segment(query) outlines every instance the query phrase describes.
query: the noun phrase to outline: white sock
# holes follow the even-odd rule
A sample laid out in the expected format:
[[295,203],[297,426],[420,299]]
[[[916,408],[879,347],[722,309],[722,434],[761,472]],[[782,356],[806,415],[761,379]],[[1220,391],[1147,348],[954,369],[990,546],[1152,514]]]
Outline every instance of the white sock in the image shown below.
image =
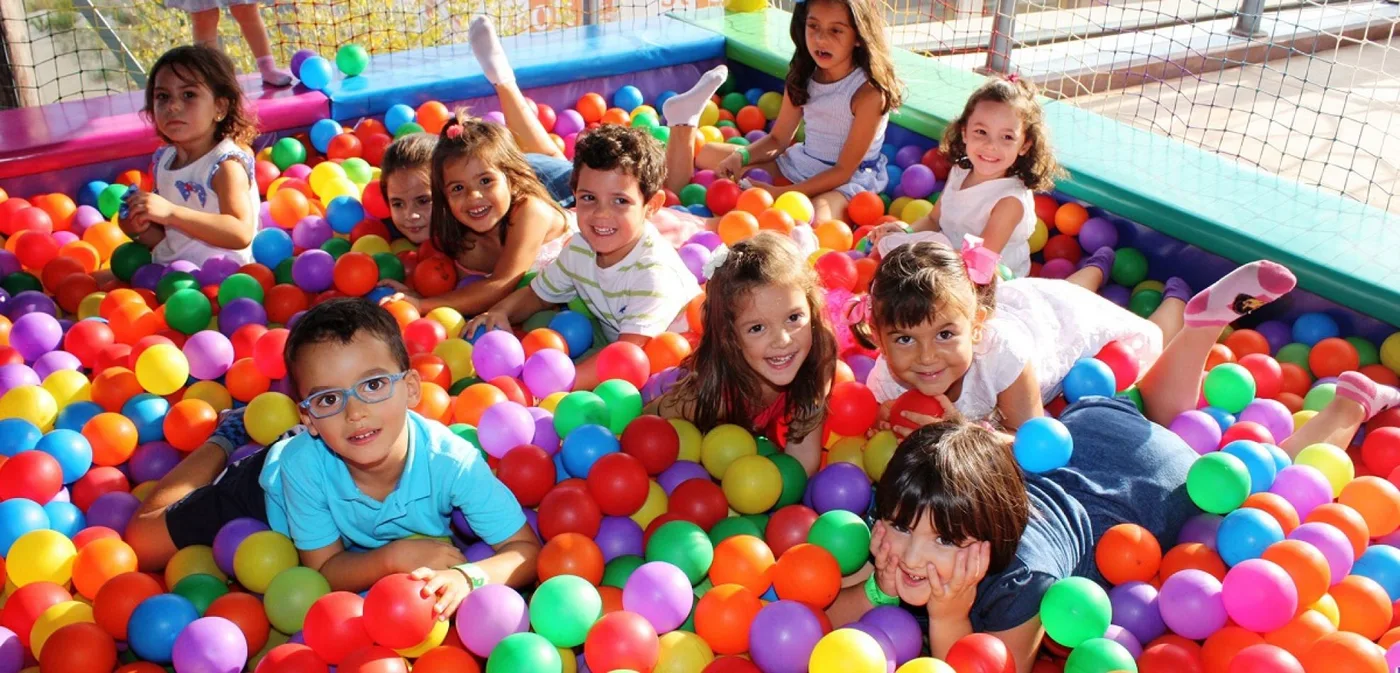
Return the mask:
[[480,16],[471,22],[468,33],[470,46],[488,81],[495,85],[513,83],[516,77],[494,29],[494,25],[488,17]]
[[686,92],[675,95],[664,103],[663,112],[666,122],[671,125],[695,127],[699,125],[699,118],[709,100],[728,77],[727,65],[719,65],[702,75],[696,85]]

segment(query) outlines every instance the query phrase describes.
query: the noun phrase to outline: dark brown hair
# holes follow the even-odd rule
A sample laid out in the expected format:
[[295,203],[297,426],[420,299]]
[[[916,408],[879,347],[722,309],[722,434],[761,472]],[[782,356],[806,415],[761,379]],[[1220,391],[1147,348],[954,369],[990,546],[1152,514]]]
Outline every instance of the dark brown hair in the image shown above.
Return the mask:
[[380,191],[387,203],[388,197],[388,182],[391,175],[402,171],[421,170],[431,176],[433,155],[438,142],[438,137],[427,133],[412,133],[396,139],[386,148],[381,161],[381,172],[379,180]]
[[284,350],[284,363],[292,384],[293,395],[298,399],[302,397],[295,379],[295,365],[300,351],[311,345],[324,343],[349,344],[358,335],[363,333],[384,343],[401,370],[409,369],[410,361],[406,346],[396,320],[388,311],[375,303],[361,297],[347,298],[343,297],[328,300],[315,305],[298,318],[288,335]]
[[917,429],[897,447],[876,488],[875,516],[903,530],[912,530],[924,515],[931,517],[931,524],[939,536],[954,545],[969,539],[990,542],[989,574],[1006,568],[1014,557],[1021,537],[1028,523],[1031,511],[1023,476],[1010,449],[989,429],[953,418]]
[[647,132],[641,129],[611,124],[604,124],[579,136],[576,141],[571,186],[576,191],[582,167],[598,171],[615,171],[637,179],[643,201],[648,200],[661,190],[667,175],[664,150],[660,143]]
[[1064,177],[1066,173],[1055,160],[1043,111],[1036,98],[1037,93],[1033,84],[1023,78],[1007,78],[997,77],[989,79],[970,96],[960,116],[946,127],[942,141],[939,146],[941,152],[953,163],[965,169],[971,169],[963,134],[973,112],[979,103],[986,102],[1002,103],[1011,106],[1021,120],[1024,134],[1031,146],[1026,154],[1019,156],[1008,170],[1007,175],[1019,178],[1030,190],[1044,193],[1053,189],[1055,180]]
[[986,285],[975,285],[968,276],[966,267],[960,255],[947,245],[933,242],[918,242],[897,247],[881,261],[872,279],[869,292],[871,306],[870,321],[851,324],[852,332],[859,342],[869,348],[876,348],[874,330],[913,327],[933,319],[938,312],[953,309],[961,310],[974,317],[978,308],[985,309],[988,315],[995,310],[996,277]]
[[857,41],[852,57],[855,64],[866,73],[870,83],[881,95],[883,102],[882,112],[890,112],[902,103],[902,90],[885,37],[886,24],[881,3],[871,0],[806,0],[794,4],[790,28],[790,36],[795,47],[785,84],[785,92],[794,105],[803,106],[809,101],[808,83],[817,71],[816,62],[808,49],[806,41],[806,25],[812,2],[831,2],[844,6],[851,18]]
[[475,158],[505,174],[511,196],[511,206],[495,226],[501,242],[505,242],[510,219],[510,210],[530,198],[538,199],[563,212],[549,194],[505,127],[473,117],[466,109],[458,109],[454,118],[444,126],[432,155],[431,185],[433,197],[430,236],[435,248],[455,259],[469,237],[483,235],[472,231],[457,220],[451,211],[445,191],[444,168],[449,161]]
[[751,404],[760,398],[761,377],[744,363],[740,342],[734,332],[740,306],[761,286],[780,285],[800,288],[808,299],[812,346],[788,389],[783,418],[788,419],[788,442],[800,440],[811,432],[821,431],[826,394],[834,373],[837,349],[835,336],[826,321],[818,280],[793,241],[772,232],[761,232],[750,239],[737,243],[707,284],[703,312],[704,330],[698,347],[681,366],[691,373],[677,385],[678,399],[693,408],[693,421],[703,432],[726,422],[749,428],[756,411]]
[[186,45],[166,51],[149,70],[145,95],[145,106],[141,113],[156,127],[157,134],[166,142],[171,142],[161,131],[154,119],[155,92],[157,77],[161,71],[168,68],[183,81],[208,87],[216,101],[225,101],[227,109],[224,119],[216,123],[215,136],[217,140],[230,139],[242,147],[249,147],[258,134],[256,112],[244,105],[243,93],[233,64],[222,51],[201,45]]

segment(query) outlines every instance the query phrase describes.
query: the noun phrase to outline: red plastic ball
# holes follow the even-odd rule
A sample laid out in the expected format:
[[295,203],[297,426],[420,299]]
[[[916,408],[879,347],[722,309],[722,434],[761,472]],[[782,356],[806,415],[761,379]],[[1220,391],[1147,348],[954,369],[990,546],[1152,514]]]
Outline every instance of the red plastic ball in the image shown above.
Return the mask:
[[1266,354],[1252,353],[1239,358],[1238,363],[1249,371],[1256,384],[1256,397],[1260,399],[1275,399],[1283,390],[1283,371],[1277,360]]
[[9,231],[5,232],[11,235],[23,231],[45,234],[51,234],[54,230],[53,220],[46,211],[36,207],[31,207],[18,210],[9,219]]
[[361,137],[362,150],[361,157],[371,164],[377,166],[381,164],[384,154],[388,147],[392,144],[393,140],[392,136],[385,134],[376,133]]
[[1304,673],[1303,667],[1294,656],[1282,648],[1268,644],[1257,644],[1245,648],[1235,655],[1229,662],[1228,673]]
[[706,479],[689,479],[679,485],[672,491],[668,500],[668,512],[674,514],[679,518],[696,524],[707,532],[728,515],[728,503],[723,491],[719,485]]
[[420,318],[410,322],[403,330],[404,341],[410,355],[425,353],[431,353],[437,345],[448,338],[447,330],[442,324],[435,320],[427,318]]
[[[472,656],[463,649],[444,645],[434,648],[415,661],[412,669],[414,673],[480,673],[480,666]],[[449,634],[456,633],[449,630]]]
[[33,450],[21,452],[7,460],[0,468],[0,500],[7,500],[13,498],[25,498],[41,504],[46,504],[61,490],[63,483],[62,470],[57,460],[45,452]]
[[1135,354],[1126,346],[1118,341],[1112,341],[1101,349],[1094,357],[1108,365],[1115,377],[1116,391],[1120,393],[1136,383],[1140,373],[1140,363]]
[[722,216],[735,208],[742,190],[736,183],[727,179],[721,178],[714,181],[706,191],[705,203],[707,208],[717,217]]
[[857,281],[859,274],[854,260],[844,253],[832,251],[819,257],[813,266],[823,287],[829,290],[853,290]]
[[255,673],[328,673],[330,667],[309,647],[303,644],[287,643],[271,649],[255,669]]
[[549,454],[539,447],[531,445],[523,445],[510,450],[500,459],[497,469],[497,478],[511,491],[523,507],[536,507],[555,485],[557,472],[553,461]]
[[772,514],[765,529],[764,538],[776,558],[780,557],[792,547],[806,542],[809,531],[818,517],[816,511],[804,505],[794,504],[780,509]]
[[931,169],[939,180],[947,180],[952,165],[950,160],[937,148],[932,148],[925,153],[921,159],[921,163]]
[[424,598],[423,590],[426,585],[424,581],[414,579],[405,573],[397,573],[382,578],[373,585],[364,600],[363,615],[365,629],[378,643],[394,649],[402,649],[415,646],[424,641],[432,630],[435,619],[434,607],[437,597],[432,595]]
[[1051,237],[1044,246],[1043,251],[1044,257],[1047,262],[1054,259],[1065,259],[1074,264],[1078,264],[1082,255],[1082,250],[1076,237],[1065,234],[1059,234]]
[[379,280],[379,271],[378,266],[370,255],[353,251],[344,254],[336,261],[333,270],[333,281],[336,289],[343,294],[350,296],[362,296],[374,289]]
[[591,538],[596,536],[601,523],[602,513],[599,506],[588,493],[586,486],[580,488],[564,488],[556,487],[543,497],[538,508],[539,532],[546,541],[561,533],[572,532],[579,533]]
[[723,656],[715,659],[704,668],[702,673],[763,673],[760,669],[748,659],[736,656]]
[[373,180],[366,185],[361,195],[361,204],[364,208],[366,213],[372,218],[382,219],[390,217],[391,212],[380,186],[380,180]]
[[287,340],[290,334],[289,330],[282,328],[270,329],[259,337],[253,348],[253,361],[259,372],[268,378],[274,380],[284,378],[287,374],[284,354]]
[[856,382],[843,382],[833,386],[828,398],[828,425],[835,434],[848,437],[863,436],[875,424],[879,410],[879,404],[874,395],[864,384]]
[[254,354],[254,349],[259,339],[269,330],[266,326],[255,324],[246,324],[236,330],[230,337],[230,342],[233,347],[235,361],[247,358],[252,358]]
[[557,114],[551,106],[544,104],[537,104],[536,117],[546,132],[553,132],[557,119]]
[[114,343],[115,339],[113,331],[105,322],[94,320],[83,320],[76,323],[69,329],[64,338],[64,349],[76,356],[85,369],[94,367],[99,353],[103,348]]
[[891,408],[889,422],[894,425],[905,427],[914,430],[922,426],[905,417],[904,412],[907,411],[936,418],[941,418],[945,412],[942,405],[934,398],[926,395],[917,390],[909,390],[898,397]]
[[619,439],[622,452],[637,458],[642,464],[648,474],[652,476],[658,475],[673,464],[679,455],[680,439],[675,427],[668,421],[656,415],[642,415],[630,422]]
[[651,671],[656,665],[661,651],[656,630],[647,619],[633,612],[621,611],[605,615],[590,628],[584,644],[584,654],[591,670],[612,671],[621,669],[637,671]]
[[337,668],[337,673],[408,673],[410,669],[405,659],[391,649],[381,646],[375,646],[357,651],[346,657]]
[[94,623],[79,622],[66,625],[51,634],[52,642],[62,644],[54,647],[44,646],[39,659],[39,673],[106,673],[114,668],[117,662],[116,641]]
[[1005,644],[998,638],[986,633],[974,633],[957,640],[949,650],[944,661],[960,673],[1014,673],[1016,669],[1015,662]]
[[322,661],[334,665],[338,664],[351,653],[370,646],[373,642],[363,619],[364,599],[354,593],[339,591],[323,596],[316,600],[306,614],[303,627],[303,639]]
[[115,467],[107,466],[95,466],[71,485],[70,492],[72,503],[85,513],[95,500],[102,495],[109,492],[130,492],[130,485],[126,476]]
[[343,160],[363,156],[363,144],[359,137],[351,133],[342,133],[332,138],[327,147],[327,158],[334,160]]
[[1266,444],[1274,444],[1275,440],[1270,431],[1260,424],[1250,421],[1242,421],[1231,425],[1222,435],[1221,448],[1234,441],[1241,440],[1249,440]]
[[152,576],[138,572],[127,572],[107,580],[98,591],[93,600],[93,611],[94,621],[114,638],[124,641],[128,638],[128,627],[131,615],[140,603],[151,597],[163,593],[163,588],[160,582]]
[[1361,452],[1363,460],[1368,468],[1377,475],[1389,475],[1400,466],[1400,428],[1394,427],[1383,427],[1367,433],[1363,442]]
[[639,510],[645,502],[649,491],[649,480],[647,470],[639,459],[625,453],[610,453],[597,459],[589,471],[586,481],[590,493],[604,514],[611,516],[630,516]]
[[72,600],[72,595],[62,587],[49,582],[35,582],[19,588],[7,600],[0,615],[0,625],[14,632],[25,649],[29,648],[31,631],[34,623],[45,610],[56,604]]
[[429,258],[420,259],[412,274],[413,287],[424,297],[431,297],[443,294],[453,289],[458,281],[458,275],[453,261],[445,257],[437,256]]
[[650,363],[643,349],[637,345],[623,340],[608,345],[598,352],[595,360],[599,380],[621,379],[627,381],[639,389],[644,386],[650,374]]

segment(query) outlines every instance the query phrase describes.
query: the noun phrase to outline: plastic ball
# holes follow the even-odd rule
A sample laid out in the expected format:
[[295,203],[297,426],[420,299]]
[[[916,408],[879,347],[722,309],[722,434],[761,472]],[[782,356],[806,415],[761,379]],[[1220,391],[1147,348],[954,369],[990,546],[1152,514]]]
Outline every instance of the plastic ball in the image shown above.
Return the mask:
[[1028,472],[1038,473],[1057,469],[1068,464],[1073,452],[1073,440],[1066,427],[1057,420],[1049,417],[1041,417],[1027,421],[1017,432],[1013,447],[1013,452],[1019,464]]
[[1225,625],[1228,618],[1223,599],[1221,582],[1214,577],[1200,570],[1189,569],[1175,573],[1164,581],[1159,596],[1162,617],[1168,627],[1177,634],[1197,640],[1206,638]]
[[422,592],[425,583],[402,573],[383,577],[372,586],[364,601],[363,617],[366,630],[372,634],[376,641],[388,647],[398,649],[413,647],[424,640],[431,630],[435,617],[434,610],[435,596],[424,598]]
[[234,557],[235,573],[239,582],[246,588],[257,593],[265,593],[275,577],[283,571],[299,565],[299,557],[291,541],[285,536],[274,531],[261,531],[248,536],[238,548]]
[[1225,514],[1239,507],[1250,494],[1250,477],[1246,465],[1233,455],[1218,452],[1203,456],[1192,464],[1187,476],[1187,491],[1193,502],[1204,511],[1219,514]]
[[1247,369],[1235,363],[1226,363],[1212,369],[1207,373],[1204,385],[1204,395],[1210,405],[1232,413],[1239,413],[1254,399],[1256,392],[1255,382]]
[[814,673],[884,673],[887,669],[887,661],[883,650],[875,638],[864,632],[850,628],[836,629],[821,638],[812,650],[808,662],[808,670]]
[[602,614],[602,603],[596,588],[580,577],[569,575],[559,575],[548,579],[541,583],[530,600],[530,623],[534,631],[545,638],[556,647],[575,647],[584,643],[589,629]]
[[365,48],[357,44],[349,43],[341,46],[337,51],[335,61],[338,68],[345,76],[351,77],[357,76],[364,72],[369,62],[369,55]]
[[194,605],[183,597],[173,594],[162,594],[147,599],[138,605],[131,615],[128,627],[128,644],[141,659],[158,663],[171,663],[175,644],[181,632],[199,617]]

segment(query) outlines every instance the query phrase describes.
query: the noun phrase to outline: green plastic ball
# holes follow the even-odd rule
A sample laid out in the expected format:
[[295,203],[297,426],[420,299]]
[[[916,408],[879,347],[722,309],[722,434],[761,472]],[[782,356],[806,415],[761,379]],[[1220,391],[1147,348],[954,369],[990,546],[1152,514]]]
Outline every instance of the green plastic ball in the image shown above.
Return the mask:
[[633,572],[645,562],[642,557],[628,554],[616,557],[605,565],[602,586],[611,586],[622,589]]
[[773,91],[769,91],[761,95],[758,101],[757,106],[764,115],[767,120],[775,120],[781,109],[783,98],[783,94]]
[[1146,279],[1148,272],[1148,263],[1144,254],[1137,249],[1124,247],[1117,250],[1111,272],[1111,277],[1114,282],[1131,288]]
[[114,183],[109,185],[98,195],[98,210],[104,217],[109,219],[118,213],[124,197],[129,188],[127,185]]
[[295,281],[292,275],[292,267],[294,262],[294,258],[290,257],[283,260],[273,269],[275,282],[278,284],[290,284],[295,285]]
[[369,63],[369,54],[365,48],[357,44],[350,43],[341,46],[336,54],[335,61],[339,70],[348,77],[357,76],[364,72]]
[[168,325],[182,334],[191,335],[207,328],[212,317],[212,308],[210,299],[197,289],[183,288],[173,293],[165,303],[165,320]]
[[1310,389],[1304,398],[1302,409],[1319,412],[1327,406],[1334,398],[1336,394],[1336,385],[1331,383],[1317,385]]
[[113,273],[116,277],[125,282],[129,282],[137,270],[152,262],[151,250],[140,244],[133,242],[127,242],[117,247],[113,252],[110,265]]
[[538,275],[538,271],[530,271],[525,274],[517,284],[516,289],[528,287],[533,280]]
[[614,379],[605,381],[597,386],[593,392],[605,403],[609,419],[607,426],[615,435],[621,435],[628,425],[642,413],[643,403],[641,394],[633,384],[625,380]]
[[203,616],[213,601],[229,592],[229,588],[226,582],[207,574],[197,573],[186,576],[175,585],[172,592],[189,600],[195,607],[199,615]]
[[1140,317],[1145,318],[1149,318],[1157,309],[1163,301],[1163,294],[1159,291],[1151,289],[1147,289],[1134,293],[1131,297],[1129,303],[1129,310]]
[[406,122],[398,127],[394,134],[395,139],[416,133],[424,133],[425,129],[419,124],[415,122]]
[[721,108],[728,111],[733,114],[737,114],[740,110],[748,105],[748,101],[744,94],[739,92],[733,92],[724,95],[720,104]]
[[671,133],[669,127],[658,125],[647,128],[650,135],[658,141],[664,144],[669,142]]
[[1065,673],[1105,673],[1122,672],[1137,673],[1138,669],[1137,663],[1130,652],[1121,644],[1110,639],[1099,637],[1089,639],[1083,642],[1070,653],[1064,669]]
[[1281,347],[1275,356],[1276,361],[1280,363],[1290,363],[1298,366],[1302,368],[1311,375],[1309,361],[1310,347],[1301,343],[1294,342]]
[[645,555],[647,561],[660,561],[670,563],[684,572],[694,586],[706,579],[714,556],[714,548],[708,536],[698,525],[687,521],[671,521],[656,529],[646,544]]
[[233,273],[220,284],[218,295],[218,301],[222,307],[239,298],[249,298],[259,303],[263,302],[265,294],[261,283],[250,275],[243,273]]
[[857,515],[848,510],[830,510],[819,516],[809,531],[807,541],[828,550],[837,561],[843,576],[853,573],[863,565],[869,557],[871,534],[869,526]]
[[721,85],[717,91],[718,95],[723,96],[735,91],[738,85],[736,80],[733,75],[730,75]]
[[637,115],[631,119],[630,127],[648,129],[660,126],[660,121],[656,114],[648,113],[643,113]]
[[523,671],[543,673],[561,673],[563,669],[562,659],[558,650],[546,638],[534,633],[524,632],[510,635],[502,639],[492,650],[486,664],[485,673],[517,673]]
[[1359,357],[1359,366],[1363,367],[1380,363],[1379,349],[1374,343],[1363,337],[1354,336],[1350,337],[1346,337],[1346,341],[1352,344],[1357,350]]
[[23,271],[19,271],[4,277],[3,281],[0,281],[0,287],[13,296],[26,291],[43,291],[43,285],[39,278],[28,272]]
[[302,163],[306,160],[307,152],[305,146],[294,138],[287,137],[279,139],[273,146],[271,156],[272,161],[279,169],[284,171],[291,166]]
[[682,204],[686,206],[700,205],[704,205],[707,190],[704,186],[692,183],[682,188],[678,196]]
[[469,424],[460,423],[456,423],[448,427],[453,434],[475,446],[479,444],[478,432],[476,427]]
[[760,436],[755,438],[757,446],[758,455],[763,456],[771,456],[780,452],[780,449],[770,440],[766,437]]
[[363,186],[369,183],[372,179],[373,173],[373,169],[369,163],[363,159],[358,157],[351,157],[341,162],[341,166],[349,179],[357,185]]
[[316,570],[303,566],[297,566],[283,571],[274,577],[267,589],[264,599],[265,612],[272,626],[283,633],[294,633],[301,630],[307,613],[316,600],[332,591],[327,580]]
[[584,643],[589,629],[602,615],[602,600],[596,588],[582,577],[567,574],[554,576],[542,582],[536,590],[529,603],[530,623],[533,630],[557,647],[575,647]]
[[[762,513],[755,514],[741,515],[741,518],[749,521],[761,531],[766,531],[769,520],[769,515]],[[762,538],[762,535],[757,536]]]
[[1254,400],[1256,393],[1256,384],[1250,371],[1237,363],[1223,363],[1213,368],[1207,373],[1204,384],[1204,395],[1209,405],[1237,415]]
[[324,242],[320,247],[320,249],[330,254],[334,259],[338,259],[345,254],[351,251],[353,245],[347,240],[342,238],[334,237]]
[[402,260],[392,253],[386,252],[382,252],[373,254],[373,259],[378,267],[380,280],[394,280],[402,283],[406,278],[406,272]]
[[551,309],[538,312],[534,314],[525,320],[522,326],[526,333],[533,330],[543,328],[548,328],[549,323],[559,312]]
[[751,143],[748,139],[742,136],[735,136],[724,141],[728,144],[739,146],[747,146]]
[[1205,512],[1224,515],[1240,507],[1250,494],[1251,480],[1246,465],[1236,456],[1221,452],[1213,452],[1204,455],[1193,462],[1187,477],[1187,492],[1192,501]]
[[711,543],[716,546],[726,539],[740,535],[746,535],[762,539],[763,531],[754,522],[739,516],[729,516],[716,524],[709,532]]
[[737,124],[730,120],[719,120],[714,126],[721,129],[724,128],[733,128],[738,129]]
[[457,395],[471,385],[481,381],[475,377],[467,377],[454,382],[449,390],[450,395]]
[[181,271],[172,271],[163,276],[157,284],[156,293],[158,302],[164,303],[177,291],[183,289],[192,289],[198,291],[201,287],[197,280],[192,274]]
[[785,453],[777,453],[767,457],[778,467],[782,482],[782,490],[774,507],[776,509],[801,502],[808,483],[808,476],[805,470],[797,459]]
[[555,410],[554,419],[554,426],[561,440],[581,425],[608,425],[609,415],[606,403],[600,396],[590,391],[574,391],[566,395],[559,403]]
[[1128,400],[1135,406],[1140,413],[1144,410],[1144,403],[1141,392],[1135,385],[1119,393],[1115,397]]
[[1040,617],[1048,635],[1057,642],[1071,649],[1090,639],[1101,638],[1110,624],[1112,611],[1109,597],[1102,587],[1090,579],[1079,577],[1069,577],[1055,582],[1046,592],[1040,603]]

